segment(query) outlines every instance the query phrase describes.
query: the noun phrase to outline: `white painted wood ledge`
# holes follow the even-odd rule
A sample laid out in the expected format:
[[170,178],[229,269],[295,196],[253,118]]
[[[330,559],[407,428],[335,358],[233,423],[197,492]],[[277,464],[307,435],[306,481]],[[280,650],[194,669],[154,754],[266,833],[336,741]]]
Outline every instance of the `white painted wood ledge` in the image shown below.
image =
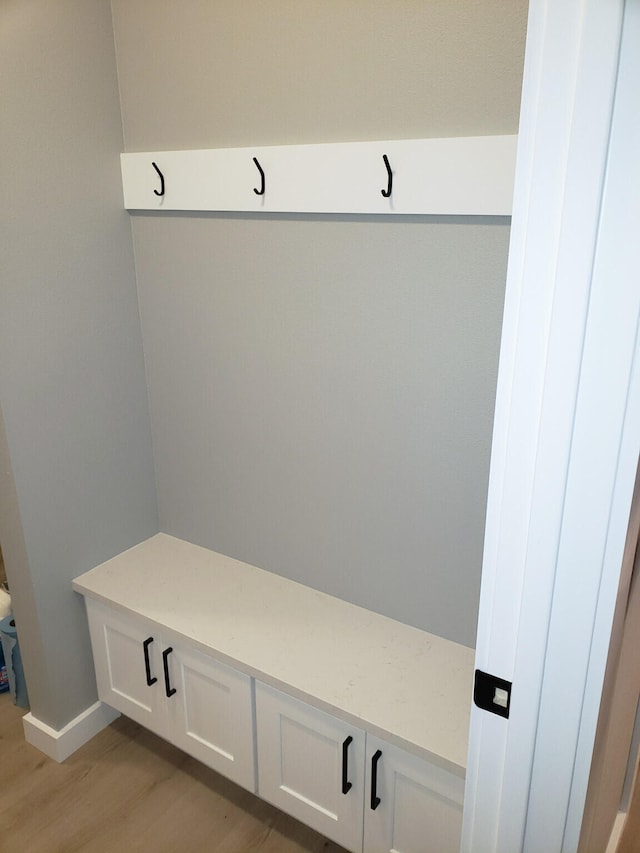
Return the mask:
[[[494,216],[511,216],[517,142],[517,135],[400,140],[128,153],[121,154],[124,206],[129,210],[360,214],[412,214]],[[387,155],[392,174],[392,194],[387,198],[381,193],[388,190],[388,173],[382,156]],[[253,158],[257,159],[264,174],[264,194],[258,195],[263,180]]]
[[281,577],[176,538],[160,533],[76,579],[72,587],[79,593],[129,614],[134,614],[189,641],[191,645],[246,674],[332,714],[462,777],[465,773],[474,659],[473,650],[388,618]]

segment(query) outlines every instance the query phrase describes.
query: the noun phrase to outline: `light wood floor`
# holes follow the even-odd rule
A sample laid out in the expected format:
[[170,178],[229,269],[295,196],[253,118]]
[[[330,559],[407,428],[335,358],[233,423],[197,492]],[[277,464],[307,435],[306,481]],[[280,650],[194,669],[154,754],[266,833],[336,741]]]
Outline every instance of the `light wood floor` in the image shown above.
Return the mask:
[[14,706],[8,693],[0,695],[0,853],[71,853],[76,850],[97,853],[208,853],[344,853],[343,849],[229,782],[129,720],[120,718],[62,764],[57,764],[24,741],[21,718],[24,711]]

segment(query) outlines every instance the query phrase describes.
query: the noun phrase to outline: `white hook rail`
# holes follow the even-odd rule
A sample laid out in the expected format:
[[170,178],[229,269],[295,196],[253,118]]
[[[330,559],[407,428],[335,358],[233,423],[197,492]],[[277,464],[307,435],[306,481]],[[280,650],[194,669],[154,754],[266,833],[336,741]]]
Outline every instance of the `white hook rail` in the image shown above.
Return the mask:
[[344,214],[412,214],[506,216],[511,214],[517,135],[338,143],[133,153],[121,154],[124,202],[128,210],[285,212]]

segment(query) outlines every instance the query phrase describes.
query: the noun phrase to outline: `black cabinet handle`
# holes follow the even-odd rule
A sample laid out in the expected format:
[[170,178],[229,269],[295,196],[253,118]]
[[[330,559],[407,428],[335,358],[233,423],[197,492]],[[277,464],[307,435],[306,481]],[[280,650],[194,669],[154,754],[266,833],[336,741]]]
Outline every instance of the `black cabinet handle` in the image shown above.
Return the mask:
[[146,680],[147,686],[151,686],[157,682],[157,678],[151,676],[149,653],[149,648],[150,644],[154,641],[154,637],[150,637],[143,642],[144,658],[146,676]]
[[162,652],[165,686],[165,690],[167,698],[171,697],[173,695],[177,692],[176,688],[172,688],[170,684],[170,679],[168,665],[168,657],[173,651],[172,647],[169,647]]
[[382,800],[377,795],[377,768],[378,762],[382,755],[382,751],[378,749],[372,757],[371,776],[371,799],[370,806],[371,810],[375,810]]
[[352,787],[352,783],[348,779],[348,752],[349,746],[353,740],[353,736],[349,736],[343,741],[342,750],[342,794],[347,794]]

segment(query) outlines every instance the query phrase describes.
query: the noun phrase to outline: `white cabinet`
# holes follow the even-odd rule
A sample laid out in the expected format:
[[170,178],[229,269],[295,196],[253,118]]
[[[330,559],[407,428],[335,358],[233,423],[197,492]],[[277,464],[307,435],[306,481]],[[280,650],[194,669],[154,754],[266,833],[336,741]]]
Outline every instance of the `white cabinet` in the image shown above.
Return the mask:
[[202,653],[138,617],[128,615],[94,600],[87,599],[87,609],[99,696],[102,701],[140,723],[238,784],[255,792],[255,775],[252,688],[250,677],[231,668]]
[[367,733],[366,744],[366,764],[364,842],[364,853],[457,853],[460,849],[464,779]]
[[[160,735],[166,736],[166,718],[164,692],[156,687],[149,689],[159,680],[152,673],[159,674],[162,666],[160,654],[161,646],[158,638],[144,620],[129,617],[117,611],[108,609],[88,598],[86,602],[99,697],[102,701]],[[145,673],[145,658],[148,663],[149,678]]]
[[[368,853],[455,853],[459,850],[464,780],[352,725],[260,682],[255,682],[255,718],[259,796],[352,851]],[[233,781],[255,792],[254,721],[251,678],[203,653],[150,622],[87,597],[87,610],[100,700],[138,722]]]
[[350,850],[361,850],[364,778],[364,740],[362,731],[269,687],[256,682],[256,715],[258,758],[258,792],[261,797]]
[[258,791],[260,796],[352,851],[368,853],[459,853],[464,780],[430,763],[270,687],[256,683],[256,712],[258,759]]
[[[166,534],[158,534],[74,580],[74,589],[86,598],[100,699],[153,731],[232,780],[356,853],[458,853],[474,655],[469,649]],[[179,596],[174,584],[180,575]]]

